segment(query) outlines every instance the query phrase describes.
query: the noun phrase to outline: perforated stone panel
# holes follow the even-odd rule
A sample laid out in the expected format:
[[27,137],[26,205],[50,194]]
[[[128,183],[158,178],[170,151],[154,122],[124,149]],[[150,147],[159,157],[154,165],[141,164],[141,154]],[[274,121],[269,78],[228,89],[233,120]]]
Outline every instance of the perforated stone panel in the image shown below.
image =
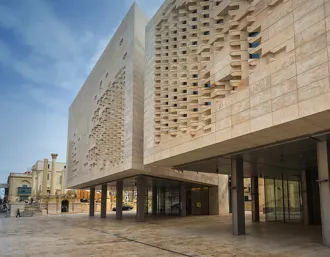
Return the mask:
[[238,86],[245,86],[248,72],[241,69],[248,66],[248,47],[246,27],[251,23],[251,18],[247,15],[254,9],[245,1],[218,1],[199,0],[195,1],[171,1],[163,12],[163,16],[157,23],[155,31],[155,57],[154,72],[155,76],[154,87],[154,106],[155,110],[154,141],[156,145],[186,133],[193,137],[199,134],[214,132],[214,117],[211,112],[211,107],[215,99],[222,98],[235,91]]

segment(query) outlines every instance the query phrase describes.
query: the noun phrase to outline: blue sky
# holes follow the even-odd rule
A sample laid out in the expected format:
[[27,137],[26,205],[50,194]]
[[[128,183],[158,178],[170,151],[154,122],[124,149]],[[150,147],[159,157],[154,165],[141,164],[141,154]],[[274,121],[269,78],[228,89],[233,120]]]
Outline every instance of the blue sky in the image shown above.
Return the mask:
[[[12,172],[23,172],[29,168],[38,160],[45,158],[50,158],[50,152],[58,152],[60,161],[66,161],[67,115],[69,106],[108,42],[133,2],[133,0],[0,0],[0,164],[0,182],[6,182],[8,174]],[[150,18],[160,6],[164,0],[141,0],[137,2]]]

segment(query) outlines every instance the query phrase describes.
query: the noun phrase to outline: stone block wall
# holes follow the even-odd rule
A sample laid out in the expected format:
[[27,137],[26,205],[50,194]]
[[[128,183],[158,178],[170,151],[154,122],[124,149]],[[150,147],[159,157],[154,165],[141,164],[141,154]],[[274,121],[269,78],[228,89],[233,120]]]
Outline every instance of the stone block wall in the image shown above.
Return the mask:
[[[213,153],[205,153],[200,149],[213,145],[218,150],[217,154],[223,154],[274,142],[330,129],[330,124],[323,119],[328,115],[322,113],[330,109],[329,58],[330,2],[326,0],[266,0],[180,1],[166,1],[147,26],[146,63],[154,68],[154,74],[145,80],[145,90],[154,91],[145,96],[145,108],[148,115],[154,115],[154,120],[146,116],[145,125],[145,165],[182,155],[170,164],[210,157]],[[190,99],[194,99],[198,113],[194,114]],[[187,46],[181,49],[182,36],[186,36]],[[193,155],[182,156],[193,151],[197,152]],[[202,33],[209,30],[210,38]],[[206,62],[202,61],[204,57],[211,58]],[[184,101],[180,100],[179,95],[183,94]],[[204,10],[204,6],[209,6],[210,10]],[[203,102],[209,102],[207,106],[203,106]],[[151,67],[147,67],[146,71],[150,72]],[[208,27],[203,25],[209,22]],[[178,95],[177,99],[171,100]],[[167,45],[170,50],[168,54]]]

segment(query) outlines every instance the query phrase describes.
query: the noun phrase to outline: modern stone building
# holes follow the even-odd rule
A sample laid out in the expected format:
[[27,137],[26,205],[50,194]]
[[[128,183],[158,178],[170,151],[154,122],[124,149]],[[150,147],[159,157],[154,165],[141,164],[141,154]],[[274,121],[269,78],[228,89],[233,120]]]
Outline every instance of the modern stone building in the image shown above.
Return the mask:
[[253,221],[259,221],[258,198],[258,177],[264,177],[266,220],[287,222],[301,219],[306,224],[322,224],[323,243],[330,247],[330,211],[329,152],[330,108],[329,61],[330,1],[324,0],[221,0],[194,0],[167,0],[148,24],[146,30],[145,110],[144,135],[144,163],[146,167],[159,166],[172,167],[176,169],[225,174],[231,175],[231,201],[233,216],[233,234],[238,235],[245,233],[243,177],[251,177],[252,193]]
[[[67,187],[77,189],[90,189],[90,215],[94,217],[94,190],[102,190],[101,209],[101,217],[106,217],[106,204],[110,187],[116,187],[116,218],[121,219],[122,213],[123,189],[127,190],[132,189],[137,190],[137,221],[143,221],[148,210],[148,206],[152,206],[150,213],[155,214],[173,215],[200,214],[217,214],[223,210],[228,211],[225,206],[228,202],[227,176],[222,176],[211,174],[193,173],[155,166],[145,169],[143,164],[144,94],[150,94],[144,91],[144,78],[145,66],[144,62],[145,36],[145,27],[148,22],[148,18],[137,5],[134,3],[88,77],[71,106],[69,112],[68,151],[67,157],[68,171]],[[224,198],[224,208],[219,208],[218,196]]]

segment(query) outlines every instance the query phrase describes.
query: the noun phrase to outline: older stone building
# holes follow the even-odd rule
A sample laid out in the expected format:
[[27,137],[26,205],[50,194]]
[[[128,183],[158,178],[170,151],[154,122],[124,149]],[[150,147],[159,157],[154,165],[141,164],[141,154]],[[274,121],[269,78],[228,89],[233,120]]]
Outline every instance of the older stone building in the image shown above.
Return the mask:
[[5,197],[9,203],[11,203],[28,200],[32,193],[32,175],[29,171],[24,173],[10,173],[7,180],[8,188]]
[[144,163],[146,167],[158,166],[173,167],[177,169],[226,174],[231,175],[231,199],[233,215],[233,233],[237,235],[245,233],[243,177],[251,177],[253,221],[259,221],[258,186],[258,177],[264,177],[266,220],[287,222],[303,220],[305,224],[322,224],[323,243],[330,247],[330,214],[329,149],[330,113],[329,61],[330,2],[326,0],[213,0],[166,0],[147,26],[146,36],[145,108],[144,137]]
[[[149,94],[148,90],[144,93],[144,70],[145,27],[149,20],[140,8],[134,3],[93,69],[71,106],[69,112],[68,152],[67,156],[68,170],[68,188],[87,188],[91,190],[90,203],[90,215],[94,216],[94,190],[101,190],[101,217],[106,217],[107,201],[110,187],[116,187],[116,218],[121,219],[122,215],[123,190],[137,190],[137,221],[143,221],[148,210],[148,206],[151,206],[150,213],[155,214],[173,215],[200,214],[218,214],[219,210],[228,212],[227,176],[222,176],[211,174],[194,173],[193,176],[185,171],[177,170],[155,166],[145,169],[143,163],[143,146],[144,94]],[[219,208],[219,197],[224,197],[223,208]]]

